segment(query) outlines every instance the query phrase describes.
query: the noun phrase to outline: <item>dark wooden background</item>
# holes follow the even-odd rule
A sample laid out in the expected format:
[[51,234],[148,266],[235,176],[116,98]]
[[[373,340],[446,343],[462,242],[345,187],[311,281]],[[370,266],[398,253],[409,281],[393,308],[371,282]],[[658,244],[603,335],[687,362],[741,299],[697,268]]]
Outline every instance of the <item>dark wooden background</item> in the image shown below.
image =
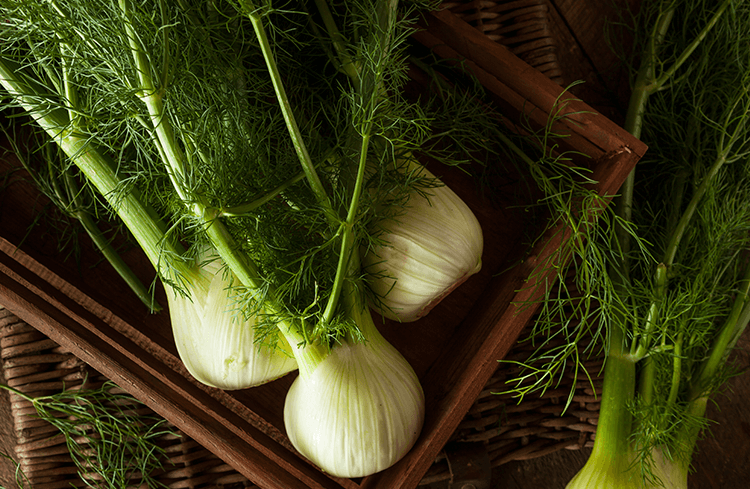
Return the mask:
[[[637,9],[640,0],[549,0],[551,24],[557,44],[557,52],[566,85],[579,80],[586,82],[572,90],[590,105],[618,123],[622,123],[628,92],[627,73],[610,47],[607,33],[617,18],[611,14],[618,5]],[[691,489],[746,489],[750,480],[750,413],[746,407],[750,396],[750,375],[741,375],[729,381],[725,394],[717,398],[715,403],[709,407],[708,415],[714,422],[711,430],[701,442],[694,458],[694,470],[689,481]],[[589,450],[559,452],[539,459],[510,463],[497,468],[493,472],[493,488],[516,489],[540,488],[551,489],[564,488],[566,483],[585,462]],[[7,392],[0,391],[0,453],[12,455],[15,442]],[[750,334],[745,334],[733,358],[741,368],[750,366]],[[12,462],[2,459],[0,463],[0,488],[15,488]]]

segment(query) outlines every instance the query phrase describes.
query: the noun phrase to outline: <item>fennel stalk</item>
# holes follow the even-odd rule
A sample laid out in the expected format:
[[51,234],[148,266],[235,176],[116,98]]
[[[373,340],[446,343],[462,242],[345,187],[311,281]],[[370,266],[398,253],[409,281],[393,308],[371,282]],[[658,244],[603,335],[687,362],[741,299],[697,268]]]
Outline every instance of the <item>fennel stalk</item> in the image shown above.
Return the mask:
[[[726,359],[750,319],[748,252],[750,248],[750,131],[750,53],[747,26],[750,21],[750,5],[744,0],[644,0],[639,11],[633,86],[624,128],[650,146],[647,153],[627,179],[613,205],[604,211],[593,227],[570,212],[572,199],[585,202],[584,210],[597,203],[581,184],[565,179],[556,167],[561,155],[545,154],[540,160],[525,159],[545,195],[541,202],[573,233],[572,245],[558,251],[562,258],[572,257],[568,265],[557,269],[558,286],[549,288],[529,338],[538,348],[524,363],[520,375],[508,383],[507,390],[521,397],[556,386],[566,370],[579,378],[589,376],[582,361],[592,355],[605,355],[604,384],[595,444],[587,463],[570,482],[568,488],[686,487],[689,467],[698,439],[707,425],[706,404],[733,372]],[[550,126],[536,137],[547,143],[553,135]],[[549,346],[559,339],[561,346]]]
[[[624,184],[614,210],[621,222],[633,222],[637,235],[617,229],[611,242],[622,252],[621,259],[612,261],[609,276],[621,307],[610,320],[599,427],[590,459],[567,487],[687,487],[688,468],[701,432],[706,426],[705,411],[709,396],[719,389],[728,372],[724,362],[750,317],[747,252],[750,248],[750,213],[746,201],[750,188],[749,141],[747,119],[750,115],[750,57],[746,27],[750,19],[748,2],[727,0],[720,2],[643,2],[640,29],[642,50],[626,119],[626,129],[649,144],[649,152]],[[641,249],[632,251],[630,244],[637,240]]]

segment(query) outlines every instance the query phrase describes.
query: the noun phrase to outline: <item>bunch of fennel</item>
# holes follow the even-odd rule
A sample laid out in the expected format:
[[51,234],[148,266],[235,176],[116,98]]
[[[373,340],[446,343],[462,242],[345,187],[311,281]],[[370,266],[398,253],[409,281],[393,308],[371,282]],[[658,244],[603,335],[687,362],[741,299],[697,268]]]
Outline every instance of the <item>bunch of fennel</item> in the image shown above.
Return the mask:
[[[418,438],[424,418],[424,397],[417,376],[401,354],[379,334],[367,305],[368,288],[358,253],[377,240],[375,224],[384,215],[395,215],[422,177],[405,168],[408,154],[430,151],[430,112],[400,95],[405,76],[405,46],[415,5],[363,0],[334,5],[318,0],[310,11],[306,2],[288,2],[280,9],[246,0],[210,2],[103,0],[47,1],[1,0],[0,79],[11,107],[24,109],[67,157],[62,168],[97,192],[140,245],[167,290],[173,329],[181,358],[200,381],[224,388],[242,388],[268,381],[295,368],[300,371],[286,399],[284,414],[287,433],[297,449],[326,472],[343,477],[361,477],[385,469],[403,456]],[[216,355],[201,351],[207,338],[219,336]],[[278,358],[253,359],[270,353]]]
[[[594,446],[587,463],[568,484],[567,488],[687,488],[689,466],[702,431],[707,428],[706,405],[733,370],[725,362],[750,318],[750,134],[748,119],[750,115],[750,3],[743,0],[646,0],[641,3],[637,28],[637,63],[625,128],[648,145],[649,151],[623,185],[613,210],[592,228],[583,229],[571,265],[560,273],[560,280],[572,278],[573,287],[562,283],[561,293],[547,298],[535,330],[536,339],[558,335],[566,340],[563,347],[530,358],[526,378],[535,380],[533,388],[519,388],[518,393],[526,396],[534,389],[553,385],[563,365],[604,349],[605,361],[601,405]],[[589,346],[577,343],[586,331],[596,340]]]

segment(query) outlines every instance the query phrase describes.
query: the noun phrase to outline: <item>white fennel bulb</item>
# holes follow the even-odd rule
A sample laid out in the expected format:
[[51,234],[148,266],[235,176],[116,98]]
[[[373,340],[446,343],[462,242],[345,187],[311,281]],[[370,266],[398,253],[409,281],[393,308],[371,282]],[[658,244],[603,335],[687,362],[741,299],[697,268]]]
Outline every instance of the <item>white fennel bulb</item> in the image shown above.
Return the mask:
[[247,319],[236,309],[236,304],[231,295],[232,282],[217,260],[203,265],[187,286],[189,296],[174,290],[168,290],[169,311],[174,338],[179,356],[192,376],[197,380],[207,385],[227,390],[233,390],[251,387],[271,381],[296,369],[297,365],[287,341],[281,336],[274,348],[256,344],[254,317]]
[[415,443],[421,431],[424,419],[424,394],[416,374],[402,355],[378,333],[368,310],[362,310],[358,315],[359,326],[367,338],[365,343],[345,342],[333,348],[330,354],[308,375],[301,374],[293,383],[286,397],[284,419],[288,436],[296,449],[325,472],[338,477],[364,477],[388,468],[403,457]]
[[[432,188],[411,192],[407,205],[397,216],[381,221],[377,225],[378,244],[362,252],[362,261],[369,285],[377,298],[373,303],[373,307],[386,317],[403,322],[414,321],[425,315],[447,295],[472,275],[478,272],[482,267],[483,236],[481,227],[476,217],[463,200],[447,186],[441,185]],[[442,184],[432,173],[412,159],[408,171],[413,171],[418,175]]]
[[585,465],[571,480],[565,487],[568,489],[688,489],[689,460],[671,458],[659,447],[651,449],[648,467],[641,467],[641,462],[637,458],[634,451],[621,452],[613,447],[604,455],[597,455],[590,457]]

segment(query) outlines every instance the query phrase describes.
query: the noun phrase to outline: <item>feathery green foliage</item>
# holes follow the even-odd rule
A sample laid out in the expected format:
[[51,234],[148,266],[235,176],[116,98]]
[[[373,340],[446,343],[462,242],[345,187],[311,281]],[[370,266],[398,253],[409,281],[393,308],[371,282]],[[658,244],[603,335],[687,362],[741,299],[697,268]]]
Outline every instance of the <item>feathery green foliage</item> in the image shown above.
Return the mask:
[[[36,410],[38,417],[50,423],[59,430],[59,436],[63,436],[73,461],[83,482],[90,487],[124,488],[137,483],[149,488],[167,487],[152,477],[154,473],[163,468],[164,453],[158,442],[159,438],[173,433],[164,420],[154,415],[146,415],[139,409],[143,406],[130,395],[122,392],[110,380],[95,389],[68,389],[54,394],[32,397],[6,385],[0,387],[30,402]],[[19,486],[23,488],[23,481],[19,474]]]
[[[137,236],[164,281],[179,288],[190,275],[184,260],[200,241],[220,240],[219,252],[247,288],[245,309],[248,315],[273,302],[268,318],[269,334],[281,315],[301,328],[303,338],[317,331],[322,339],[342,329],[336,295],[350,272],[341,265],[342,242],[348,242],[343,255],[352,252],[354,242],[367,238],[367,227],[377,203],[370,195],[405,195],[411,183],[383,170],[367,181],[356,179],[361,159],[393,160],[395,148],[416,148],[428,136],[427,117],[419,107],[398,96],[404,77],[403,43],[408,32],[408,19],[386,10],[375,26],[367,2],[333,10],[360,74],[357,86],[340,73],[329,53],[330,44],[318,17],[300,5],[254,7],[248,2],[201,3],[155,2],[151,5],[104,1],[26,3],[3,1],[3,59],[8,79],[23,89],[23,105],[35,116],[51,119],[47,132],[58,138],[74,135],[77,146],[67,152],[82,154],[93,147],[117,174],[106,188],[98,188],[117,212],[134,204],[155,223],[150,235]],[[268,60],[273,60],[277,73],[269,75]],[[380,192],[366,193],[362,190],[375,184]],[[301,320],[316,327],[304,330]]]
[[[750,5],[743,1],[656,0],[643,2],[637,21],[633,87],[625,128],[648,144],[649,150],[622,187],[615,206],[593,227],[581,227],[581,246],[572,250],[573,261],[559,276],[568,280],[547,295],[532,339],[543,343],[556,334],[565,336],[562,348],[530,359],[526,375],[518,380],[517,392],[523,396],[552,385],[565,367],[578,371],[581,354],[603,351],[606,356],[602,402],[595,445],[589,461],[567,487],[686,487],[688,467],[701,431],[706,427],[705,408],[709,398],[732,373],[725,360],[750,319],[748,250],[750,246],[750,167],[747,122],[750,111],[750,53],[747,26],[750,21]],[[579,345],[582,332],[593,340]]]

